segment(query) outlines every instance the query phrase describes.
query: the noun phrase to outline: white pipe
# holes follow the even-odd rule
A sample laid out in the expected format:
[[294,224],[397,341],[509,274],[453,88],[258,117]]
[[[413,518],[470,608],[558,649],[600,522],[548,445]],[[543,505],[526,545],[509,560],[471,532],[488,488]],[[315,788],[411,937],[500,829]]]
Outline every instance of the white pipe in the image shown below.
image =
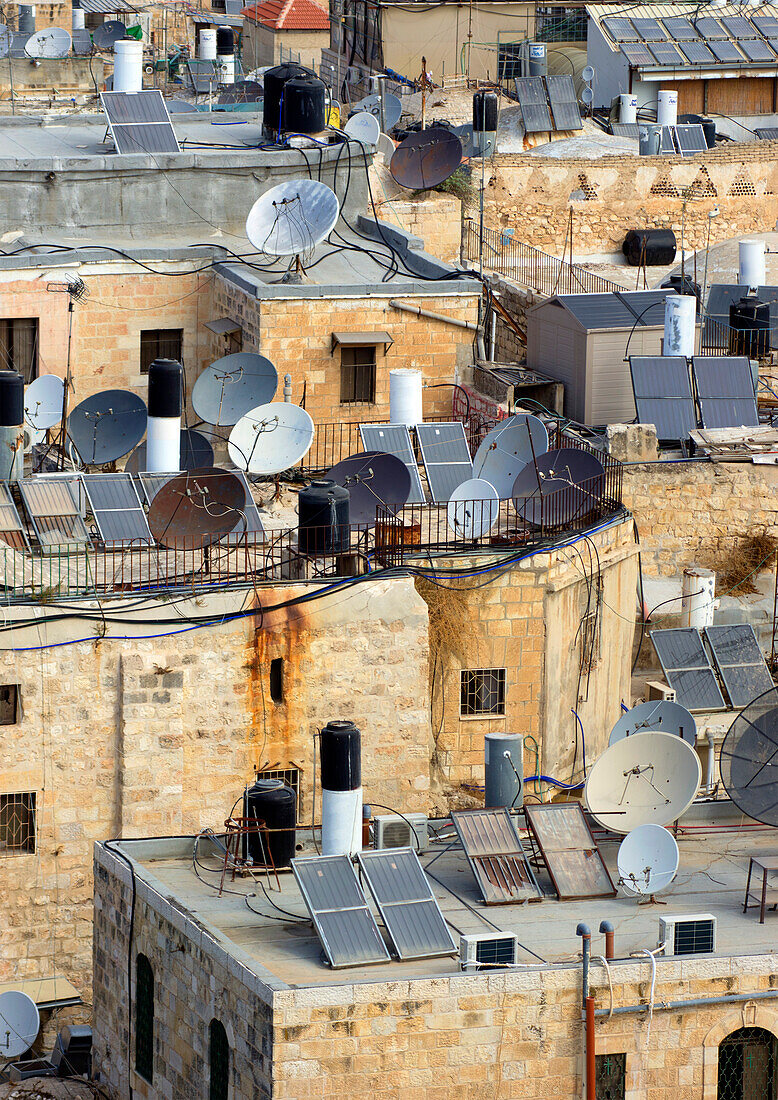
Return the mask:
[[180,470],[180,451],[181,417],[163,417],[149,416],[147,422],[146,459],[146,471],[151,472],[171,472]]
[[696,297],[690,295],[668,294],[665,299],[664,336],[663,353],[666,357],[670,355],[692,357],[695,352]]
[[390,395],[390,422],[396,424],[405,424],[410,427],[423,422],[422,391],[422,372],[417,370],[398,368],[389,371]]
[[114,61],[113,90],[121,92],[135,92],[142,90],[143,74],[143,43],[132,39],[121,39],[114,44]]
[[751,239],[744,239],[739,242],[739,283],[751,288],[766,285],[765,245],[763,241]]
[[707,735],[708,747],[706,786],[709,793],[713,791],[715,784],[715,743],[713,731],[708,731]]
[[714,571],[690,566],[683,573],[682,619],[685,625],[691,628],[700,629],[713,625],[715,605],[715,587],[716,575]]
[[392,299],[388,303],[396,309],[459,327],[467,329],[471,331],[478,331],[478,325],[474,323],[457,319],[413,305],[409,305],[400,301]]
[[658,93],[657,104],[657,123],[661,125],[674,126],[677,124],[677,91],[660,90]]
[[322,855],[352,855],[362,850],[362,787],[355,790],[336,791],[322,790],[322,828],[321,833]]

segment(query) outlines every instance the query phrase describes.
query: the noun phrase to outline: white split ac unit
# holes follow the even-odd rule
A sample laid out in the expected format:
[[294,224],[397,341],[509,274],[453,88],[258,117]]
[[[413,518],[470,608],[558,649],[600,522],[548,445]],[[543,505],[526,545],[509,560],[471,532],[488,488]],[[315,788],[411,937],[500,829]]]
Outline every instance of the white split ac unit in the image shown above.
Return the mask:
[[462,935],[460,939],[460,960],[461,968],[466,971],[489,970],[516,965],[518,942],[515,934],[506,932],[484,934]]
[[716,917],[709,913],[670,916],[659,919],[660,943],[664,943],[664,956],[712,953],[716,948]]
[[374,848],[378,850],[409,847],[420,853],[426,851],[429,845],[428,822],[426,815],[419,813],[409,813],[403,816],[397,815],[377,816],[374,820]]

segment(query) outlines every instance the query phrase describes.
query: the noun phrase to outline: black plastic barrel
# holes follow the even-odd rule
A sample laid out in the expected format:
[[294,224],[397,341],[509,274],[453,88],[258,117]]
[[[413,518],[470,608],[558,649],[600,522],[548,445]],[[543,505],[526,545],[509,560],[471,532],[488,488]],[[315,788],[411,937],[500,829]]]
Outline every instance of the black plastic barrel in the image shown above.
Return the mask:
[[479,91],[473,94],[473,130],[478,133],[489,132],[496,132],[498,127],[497,123],[498,117],[498,101],[496,93]]
[[24,423],[24,381],[22,375],[15,371],[3,369],[0,373],[0,427],[21,427]]
[[234,35],[231,27],[223,26],[216,27],[216,48],[217,56],[228,57],[234,55]]
[[622,246],[622,252],[631,266],[638,266],[644,263],[648,266],[664,266],[674,262],[676,254],[676,238],[674,232],[670,229],[632,229],[627,234]]
[[698,304],[697,309],[699,313],[701,298],[701,288],[699,283],[696,283],[690,275],[671,275],[660,285],[663,289],[667,288],[675,290],[679,294],[685,294],[696,297]]
[[729,354],[737,356],[745,356],[755,359],[768,355],[770,349],[770,309],[768,304],[763,302],[756,295],[748,295],[730,305],[729,314]]
[[253,832],[248,834],[248,850],[254,864],[259,866],[288,867],[295,854],[297,814],[297,798],[294,790],[279,780],[267,779],[258,779],[246,794],[246,807],[245,816],[263,822],[268,832]]
[[263,125],[268,134],[274,134],[281,128],[280,113],[285,84],[291,79],[302,76],[310,76],[314,75],[304,67],[290,63],[277,66],[267,71],[263,78],[264,99],[263,108]]
[[318,134],[325,130],[326,124],[326,89],[324,83],[314,76],[300,76],[289,79],[284,86],[283,107],[283,128],[287,133],[300,134]]
[[180,417],[182,410],[182,364],[173,360],[161,358],[155,360],[150,364],[148,376],[148,414],[154,417]]
[[322,790],[331,791],[353,791],[361,787],[361,732],[351,720],[335,720],[327,723],[321,730],[320,743],[321,783]]
[[298,545],[302,553],[312,555],[343,554],[350,550],[350,495],[348,490],[329,480],[316,480],[298,494]]
[[683,114],[678,116],[677,120],[679,124],[698,124],[702,125],[707,148],[711,148],[715,147],[716,129],[715,123],[711,118],[694,114]]

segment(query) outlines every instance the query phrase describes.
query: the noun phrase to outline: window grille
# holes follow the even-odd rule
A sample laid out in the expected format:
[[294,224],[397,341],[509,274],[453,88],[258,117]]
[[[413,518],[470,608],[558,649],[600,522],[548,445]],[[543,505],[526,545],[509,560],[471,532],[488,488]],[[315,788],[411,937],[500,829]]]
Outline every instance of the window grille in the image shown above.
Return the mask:
[[285,769],[262,769],[257,774],[257,779],[262,779],[279,780],[294,790],[296,796],[297,812],[299,821],[301,809],[301,772],[297,767],[293,766]]
[[23,376],[25,383],[31,383],[38,375],[38,318],[16,318],[4,319],[0,318],[0,370],[15,370]]
[[36,851],[36,794],[32,792],[0,794],[0,854],[31,852]]
[[228,1100],[229,1082],[229,1042],[224,1026],[217,1019],[211,1019],[209,1031],[209,1067],[210,1071],[209,1094],[209,1100]]
[[153,1083],[154,1041],[154,977],[151,965],[147,957],[138,953],[136,961],[135,1031],[135,1066],[137,1073],[149,1083]]
[[717,1100],[773,1100],[778,1082],[776,1051],[778,1041],[772,1033],[760,1027],[744,1027],[730,1034],[719,1044],[719,1055]]
[[341,404],[358,403],[376,403],[376,346],[341,347]]
[[460,685],[460,716],[504,716],[505,710],[506,669],[490,669],[462,670]]
[[603,1054],[595,1056],[595,1094],[596,1100],[624,1100],[626,1083],[626,1053],[617,1054]]

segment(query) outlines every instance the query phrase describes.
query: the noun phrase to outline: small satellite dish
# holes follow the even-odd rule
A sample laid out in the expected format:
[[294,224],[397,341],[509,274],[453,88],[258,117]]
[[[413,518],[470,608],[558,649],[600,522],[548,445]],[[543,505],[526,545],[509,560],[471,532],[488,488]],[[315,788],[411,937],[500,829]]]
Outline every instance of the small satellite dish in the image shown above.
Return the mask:
[[778,826],[778,689],[773,688],[756,698],[735,717],[722,745],[720,755],[720,771],[723,784],[732,802],[747,816],[768,825]]
[[195,411],[203,422],[217,426],[233,426],[247,412],[256,407],[271,402],[276,393],[278,378],[276,368],[270,360],[256,353],[240,352],[220,358],[210,365],[197,379],[192,390],[192,404]]
[[361,111],[351,116],[344,126],[344,132],[351,138],[367,146],[376,146],[381,133],[379,121],[371,114],[365,111]]
[[539,456],[536,461],[529,461],[516,477],[512,492],[514,506],[519,516],[533,526],[556,527],[564,526],[585,515],[599,504],[605,492],[605,473],[601,462],[592,454],[577,448],[561,448]]
[[[391,131],[397,124],[402,114],[402,103],[398,96],[386,92],[384,99],[384,126],[386,131]],[[357,111],[368,112],[381,122],[381,98],[379,94],[374,94],[364,98],[354,105]]]
[[[213,466],[214,456],[213,448],[205,435],[195,429],[182,429],[180,436],[180,469],[184,471],[204,468]],[[125,472],[135,474],[146,472],[146,443],[142,442],[132,453],[125,464]]]
[[298,406],[282,402],[261,405],[243,416],[233,428],[229,438],[228,451],[231,459],[236,466],[250,473],[260,475],[272,475],[291,468],[298,463],[311,447],[315,432],[314,424],[309,414]]
[[636,733],[653,730],[679,735],[693,747],[696,743],[696,722],[688,710],[676,702],[661,700],[656,700],[639,704],[621,715],[610,733],[609,744],[613,745],[617,741]]
[[169,114],[199,113],[195,104],[177,98],[173,98],[165,101]]
[[595,68],[587,64],[582,71],[582,78],[586,83],[590,83],[594,79],[595,75]]
[[348,489],[350,494],[350,523],[370,525],[375,525],[377,508],[382,507],[394,515],[406,503],[411,489],[411,478],[409,468],[395,456],[384,452],[370,451],[351,456],[342,461],[325,473],[324,478]]
[[43,430],[53,427],[61,421],[63,411],[64,381],[56,375],[41,375],[30,383],[25,389],[24,404],[24,415],[25,423],[37,431]]
[[465,481],[455,488],[450,497],[447,507],[447,520],[449,528],[458,536],[467,540],[475,539],[489,532],[497,520],[499,513],[499,497],[496,489],[488,481],[478,478],[474,478]]
[[642,824],[666,825],[678,819],[695,799],[701,780],[700,758],[686,741],[674,734],[650,731],[635,734],[615,742],[596,760],[587,777],[584,794],[587,807],[599,824],[612,831],[625,834]]
[[593,101],[594,95],[593,88],[586,86],[582,88],[580,97],[582,102],[586,105],[590,105]]
[[13,41],[14,36],[10,29],[4,24],[0,24],[0,59],[7,57],[10,51]]
[[67,433],[83,464],[99,465],[111,462],[124,456],[136,447],[146,430],[147,410],[141,398],[132,392],[123,390],[110,390],[97,393],[86,399],[76,407],[68,418]]
[[40,1027],[40,1015],[35,1003],[26,993],[11,990],[0,994],[0,1058],[4,1059],[17,1057],[29,1050],[37,1038]]
[[297,178],[268,189],[254,204],[246,221],[246,235],[256,249],[270,255],[296,255],[310,251],[332,231],[339,217],[340,205],[337,196],[327,185],[315,180]]
[[390,173],[397,183],[409,189],[422,190],[434,187],[445,181],[461,164],[463,152],[459,136],[441,127],[433,127],[422,131],[410,133],[396,149],[390,161]]
[[262,86],[253,80],[242,80],[234,83],[219,94],[218,105],[240,103],[257,102],[261,100],[263,96]]
[[395,143],[390,136],[385,133],[380,133],[377,143],[377,151],[383,155],[385,159],[390,160],[394,153],[397,147]]
[[25,45],[25,52],[30,58],[52,59],[65,57],[71,51],[72,41],[70,34],[62,28],[56,27],[50,27],[34,33],[29,37]]
[[516,477],[529,460],[548,452],[548,434],[544,424],[539,418],[530,414],[517,414],[501,421],[486,434],[476,453],[473,464],[475,478],[484,479],[494,486],[501,500],[510,499]]
[[126,29],[125,24],[117,20],[107,20],[95,29],[92,36],[95,48],[106,50],[111,49],[116,42],[126,36]]
[[617,859],[620,885],[631,895],[652,896],[667,888],[676,876],[679,864],[679,850],[675,838],[663,827],[653,824],[644,824],[631,831],[620,844]]
[[244,488],[238,476],[216,467],[183,472],[169,481],[155,495],[148,513],[149,528],[156,541],[161,545],[174,550],[190,550],[208,546],[233,531],[240,522],[246,501]]

